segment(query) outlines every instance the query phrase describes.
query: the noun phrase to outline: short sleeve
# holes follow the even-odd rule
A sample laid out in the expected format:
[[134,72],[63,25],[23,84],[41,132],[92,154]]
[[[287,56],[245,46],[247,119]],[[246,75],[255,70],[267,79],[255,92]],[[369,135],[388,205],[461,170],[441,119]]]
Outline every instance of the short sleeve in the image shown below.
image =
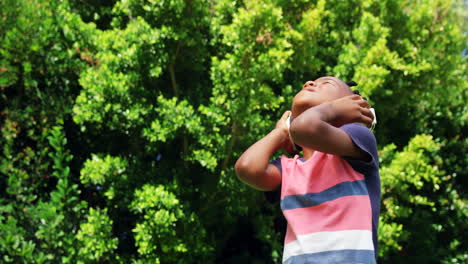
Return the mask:
[[271,164],[278,168],[281,174],[282,171],[281,158],[279,157],[275,159],[270,161],[269,164]]
[[360,124],[354,123],[351,124],[347,124],[341,127],[340,128],[346,132],[350,137],[355,145],[368,154],[370,158],[369,160],[361,160],[349,157],[342,157],[348,161],[353,168],[358,171],[367,170],[372,167],[378,167],[378,162],[377,145],[375,137],[373,133],[366,127]]
[[[273,191],[268,191],[264,192],[266,200],[270,203],[274,203],[279,202],[280,198],[281,190],[281,188],[279,188]],[[281,158],[282,157],[279,157],[275,159],[270,161],[269,164],[271,164],[278,168],[281,174],[282,171]]]

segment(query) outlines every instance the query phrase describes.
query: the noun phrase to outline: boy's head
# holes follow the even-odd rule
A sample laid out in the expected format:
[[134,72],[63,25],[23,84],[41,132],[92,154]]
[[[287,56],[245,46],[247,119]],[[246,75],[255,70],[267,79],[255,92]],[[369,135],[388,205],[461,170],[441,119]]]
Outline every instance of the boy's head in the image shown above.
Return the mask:
[[306,110],[310,108],[321,104],[330,101],[349,95],[353,94],[353,92],[348,85],[339,79],[335,77],[329,76],[324,77],[320,77],[314,81],[308,81],[303,85],[303,89],[296,94],[293,100],[291,109],[293,118],[296,117]]

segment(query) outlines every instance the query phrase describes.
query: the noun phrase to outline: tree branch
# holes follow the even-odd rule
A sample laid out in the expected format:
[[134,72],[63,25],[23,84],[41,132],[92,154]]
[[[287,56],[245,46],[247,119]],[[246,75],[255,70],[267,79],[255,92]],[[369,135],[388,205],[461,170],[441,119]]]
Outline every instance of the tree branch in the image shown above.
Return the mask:
[[231,132],[232,136],[229,142],[228,141],[227,155],[222,164],[222,171],[224,171],[227,167],[232,156],[232,149],[234,145],[237,138],[238,128],[237,122],[235,120],[232,124],[231,128]]

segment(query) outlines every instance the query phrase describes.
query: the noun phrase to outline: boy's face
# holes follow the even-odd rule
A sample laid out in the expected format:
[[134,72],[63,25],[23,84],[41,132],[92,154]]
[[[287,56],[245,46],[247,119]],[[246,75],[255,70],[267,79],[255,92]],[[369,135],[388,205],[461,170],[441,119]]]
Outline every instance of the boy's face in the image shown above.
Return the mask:
[[330,101],[352,94],[351,89],[342,81],[335,77],[330,77],[321,77],[313,81],[309,81],[304,84],[302,90],[296,94],[293,100],[292,105],[292,117],[295,118],[296,117],[306,110],[310,108],[321,104]]

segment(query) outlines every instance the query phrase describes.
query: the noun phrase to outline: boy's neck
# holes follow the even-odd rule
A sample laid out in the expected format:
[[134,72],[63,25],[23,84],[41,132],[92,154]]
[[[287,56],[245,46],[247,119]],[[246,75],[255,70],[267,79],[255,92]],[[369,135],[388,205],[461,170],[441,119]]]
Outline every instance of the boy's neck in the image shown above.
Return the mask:
[[305,148],[303,148],[303,157],[306,161],[307,160],[311,157],[312,157],[312,156],[315,151],[316,150]]

